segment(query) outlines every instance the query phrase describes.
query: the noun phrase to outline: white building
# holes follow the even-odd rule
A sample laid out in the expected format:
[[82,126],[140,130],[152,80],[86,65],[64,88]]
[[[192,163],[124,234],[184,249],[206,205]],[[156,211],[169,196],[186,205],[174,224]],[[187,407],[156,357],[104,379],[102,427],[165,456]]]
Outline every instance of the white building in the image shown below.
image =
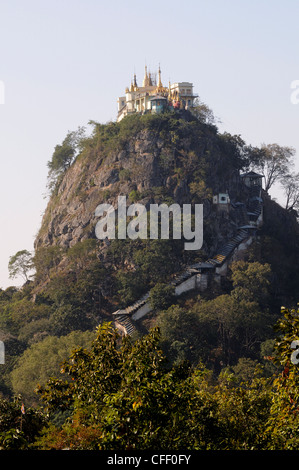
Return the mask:
[[185,108],[192,107],[193,105],[194,99],[198,96],[193,94],[193,84],[189,82],[181,82],[179,83],[175,83],[170,85],[170,94],[174,102],[175,101],[182,102]]
[[187,109],[193,106],[193,102],[197,95],[193,94],[193,84],[189,82],[185,82],[169,84],[169,87],[164,87],[161,80],[161,71],[159,66],[157,81],[154,74],[148,73],[146,66],[142,86],[138,86],[135,73],[131,86],[126,88],[125,95],[118,98],[118,112],[117,121],[119,121],[125,116],[129,114],[136,113],[159,112],[168,106],[178,109],[182,108]]

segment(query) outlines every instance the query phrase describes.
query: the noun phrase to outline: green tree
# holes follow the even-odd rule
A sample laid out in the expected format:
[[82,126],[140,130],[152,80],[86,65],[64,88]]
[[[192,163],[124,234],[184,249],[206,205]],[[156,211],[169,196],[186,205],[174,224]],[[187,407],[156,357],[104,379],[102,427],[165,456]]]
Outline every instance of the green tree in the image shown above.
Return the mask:
[[269,191],[272,186],[281,179],[284,175],[288,174],[291,167],[293,163],[292,159],[295,154],[295,149],[290,147],[280,146],[276,143],[274,144],[262,145],[261,148],[256,151],[254,167],[264,175],[265,179],[265,191]]
[[297,450],[299,443],[299,371],[298,351],[297,350],[299,343],[299,309],[289,309],[282,307],[282,317],[276,322],[275,329],[278,335],[276,339],[274,361],[280,368],[273,384],[273,390],[270,416],[267,422],[267,428],[265,433],[267,440],[267,448],[271,450]]
[[285,201],[285,208],[290,211],[294,209],[298,209],[299,205],[299,173],[289,173],[284,175],[280,178],[280,182],[283,189],[286,200]]
[[32,254],[27,250],[21,250],[14,255],[10,257],[8,267],[9,273],[9,277],[13,279],[20,276],[27,282],[29,278],[28,275],[34,266]]
[[97,259],[96,255],[97,251],[97,241],[93,239],[86,239],[88,240],[81,241],[77,243],[70,248],[69,248],[67,253],[67,257],[71,262],[71,267],[75,269],[75,271],[80,271],[89,264],[96,261]]
[[142,296],[146,291],[146,286],[142,278],[139,274],[138,271],[132,272],[124,270],[119,270],[116,275],[116,287],[119,300],[121,306],[126,307],[131,303],[132,303]]
[[223,160],[223,165],[221,168],[225,176],[226,172],[227,166],[231,171],[238,168],[240,169],[248,166],[249,162],[251,158],[252,152],[251,148],[247,146],[244,140],[238,135],[232,135],[227,132],[223,132],[225,133],[219,135],[219,142],[222,151],[224,155],[227,155],[227,159]]
[[81,348],[74,350],[69,359],[63,365],[63,372],[69,376],[69,381],[52,377],[44,387],[38,387],[38,392],[41,396],[48,412],[69,410],[70,418],[60,427],[53,424],[46,426],[41,437],[36,440],[35,447],[39,449],[46,449],[135,450],[162,450],[166,448],[176,449],[235,450],[263,449],[267,436],[265,432],[271,405],[271,389],[268,380],[256,377],[251,378],[249,382],[236,386],[223,379],[217,384],[213,384],[209,371],[199,365],[195,370],[185,364],[167,369],[165,362],[166,358],[160,349],[160,337],[158,329],[154,329],[147,335],[133,342],[129,337],[120,338],[111,324],[103,324],[98,330],[97,336],[90,350]]
[[139,268],[143,281],[149,285],[149,287],[153,287],[158,282],[164,282],[166,276],[173,272],[175,265],[176,267],[174,255],[172,251],[172,244],[167,240],[162,240],[158,239],[156,240],[146,240],[142,246],[136,249],[133,255],[133,259]]
[[206,347],[202,350],[208,351],[208,356],[204,358],[208,364],[214,364],[215,370],[221,366],[234,365],[239,357],[244,357],[259,358],[260,350],[260,344],[270,335],[271,331],[269,327],[269,315],[261,310],[257,302],[236,298],[232,295],[225,294],[217,297],[211,300],[201,302],[194,305],[193,310],[197,313],[200,324],[200,336],[202,343]]
[[206,357],[203,350],[204,348],[204,343],[201,339],[201,334],[200,325],[196,313],[188,309],[183,308],[177,305],[173,305],[165,311],[159,312],[157,319],[157,323],[160,329],[163,348],[165,352],[167,359],[174,363],[181,363],[186,360],[196,366],[200,360]]
[[220,120],[215,118],[213,111],[208,107],[208,105],[196,98],[192,109],[192,114],[194,114],[199,120],[205,124],[215,125]]
[[231,265],[231,279],[233,283],[233,290],[232,294],[235,298],[240,300],[257,301],[262,307],[266,306],[269,299],[270,291],[269,293],[271,277],[271,268],[268,263],[262,264],[258,262],[247,262],[243,260],[235,262]]
[[69,167],[75,159],[77,152],[80,147],[80,142],[84,139],[85,128],[79,127],[77,131],[68,132],[67,135],[63,141],[62,144],[56,145],[53,153],[52,158],[48,163],[48,167],[49,171],[48,176],[48,187],[51,191],[56,185],[56,183],[60,181],[60,177]]
[[198,200],[207,199],[212,199],[213,194],[211,189],[207,187],[205,181],[201,179],[201,180],[196,179],[196,181],[194,181],[189,185],[191,193],[191,194],[195,195],[200,199]]
[[[50,306],[42,303],[34,302],[25,297],[21,299],[17,297],[5,302],[0,303],[0,323],[1,327],[17,336],[22,341],[32,341],[34,336],[28,337],[25,332],[25,338],[23,334],[30,323],[32,325],[37,321],[40,325],[44,322],[40,320],[46,320],[50,317],[51,310]],[[34,330],[37,334],[38,331]]]
[[256,376],[251,377],[249,381],[245,381],[236,386],[233,380],[233,376],[228,376],[226,384],[224,381],[214,388],[213,393],[213,398],[217,404],[215,412],[215,417],[219,427],[222,431],[221,440],[217,447],[218,450],[265,450],[266,446],[266,442],[265,431],[270,414],[272,393],[270,380]]
[[[84,448],[105,450],[160,449],[170,448],[175,449],[201,447],[199,432],[195,431],[196,421],[193,420],[196,400],[198,401],[196,416],[200,417],[202,406],[206,412],[206,419],[202,427],[207,429],[213,419],[207,410],[210,406],[196,393],[195,382],[190,375],[190,368],[184,367],[166,369],[165,358],[159,347],[160,337],[158,330],[154,329],[147,335],[133,342],[128,336],[121,339],[111,324],[103,324],[98,330],[97,337],[90,350],[80,348],[74,351],[63,367],[64,372],[72,379],[66,381],[53,378],[43,387],[37,388],[49,411],[66,408],[70,409],[72,414],[72,425],[65,423],[61,429],[48,427],[38,445],[42,448],[60,448],[65,445],[72,449]],[[88,435],[85,440],[78,440],[84,427]]]
[[22,408],[22,401],[21,397],[17,397],[12,401],[0,398],[0,450],[28,450],[38,434],[42,429],[46,422],[46,416],[44,415],[38,410],[28,407]]
[[62,259],[63,254],[63,250],[61,247],[54,245],[50,246],[42,246],[37,249],[34,256],[33,260],[36,271],[36,281],[42,281],[46,279],[50,279],[51,270],[55,270],[59,264]]
[[159,282],[150,291],[149,297],[149,301],[153,309],[160,310],[165,310],[174,302],[175,298],[175,291],[174,286]]
[[36,404],[37,397],[34,391],[37,384],[43,385],[48,381],[50,377],[59,373],[61,364],[70,354],[73,349],[77,347],[88,347],[91,343],[95,336],[94,332],[82,332],[74,331],[68,335],[59,338],[52,336],[48,336],[44,339],[26,349],[24,353],[19,357],[11,374],[11,380],[13,391],[15,395],[22,395],[23,399],[30,405]]

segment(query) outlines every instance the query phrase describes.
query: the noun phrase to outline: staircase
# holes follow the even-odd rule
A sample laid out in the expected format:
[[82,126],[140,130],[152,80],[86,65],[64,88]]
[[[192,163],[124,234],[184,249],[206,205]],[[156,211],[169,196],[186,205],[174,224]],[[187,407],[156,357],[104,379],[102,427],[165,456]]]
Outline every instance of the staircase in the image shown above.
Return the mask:
[[262,207],[261,188],[258,186],[253,186],[250,188],[250,192],[248,204],[248,215],[250,218],[250,220],[256,222],[261,213],[262,209]]
[[[249,236],[246,229],[240,229],[235,236],[230,239],[223,247],[219,249],[216,255],[204,262],[196,263],[188,267],[173,280],[169,284],[175,287],[179,285],[191,277],[200,273],[203,268],[211,268],[211,273],[215,273],[216,267],[221,266],[233,252],[238,245]],[[130,306],[124,309],[120,309],[113,313],[115,320],[115,322],[119,324],[125,332],[125,334],[131,335],[137,330],[131,319],[131,315],[148,302],[149,292],[140,299]],[[203,289],[208,287],[207,278],[205,280],[202,284],[201,288]]]
[[[187,267],[185,271],[176,276],[170,283],[173,287],[178,286],[191,277],[207,270],[213,275],[216,276],[216,268],[223,265],[233,253],[236,248],[245,240],[252,236],[252,231],[256,226],[256,222],[261,213],[262,209],[261,186],[254,186],[250,188],[249,200],[247,204],[239,202],[231,205],[236,212],[237,230],[236,234],[221,247],[213,257],[204,262],[196,263]],[[114,312],[115,322],[119,324],[125,332],[125,334],[132,335],[136,329],[130,317],[143,306],[148,303],[149,295],[148,291],[144,296],[127,308],[118,310]],[[207,276],[205,275],[201,288],[208,288]]]
[[130,316],[116,312],[114,313],[115,317],[115,322],[119,324],[124,329],[125,333],[125,334],[132,335],[136,330],[136,328],[133,323],[130,317]]
[[232,252],[244,239],[248,238],[248,231],[245,229],[242,229],[242,228],[238,230],[236,235],[231,238],[219,251],[215,258],[217,259],[220,257],[224,258],[224,259],[228,257]]
[[236,216],[238,228],[244,228],[249,226],[250,224],[248,215],[247,206],[243,203],[237,202],[234,207],[236,212]]

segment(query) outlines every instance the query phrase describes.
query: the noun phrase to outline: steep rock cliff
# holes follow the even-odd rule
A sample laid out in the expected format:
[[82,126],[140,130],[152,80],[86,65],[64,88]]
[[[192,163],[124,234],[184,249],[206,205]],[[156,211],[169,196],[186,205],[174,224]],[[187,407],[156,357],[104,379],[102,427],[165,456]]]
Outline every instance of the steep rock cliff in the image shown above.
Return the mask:
[[[159,115],[131,116],[118,123],[100,124],[95,123],[92,135],[81,142],[80,151],[76,159],[57,182],[48,203],[35,244],[36,252],[47,247],[60,247],[64,253],[90,238],[96,242],[96,254],[99,266],[105,270],[104,281],[100,275],[93,289],[101,291],[102,309],[109,313],[137,299],[160,279],[168,280],[175,274],[194,262],[203,261],[216,253],[218,249],[233,236],[244,221],[237,205],[248,202],[249,191],[239,174],[245,170],[250,162],[250,150],[239,137],[219,133],[216,127],[204,124],[186,112]],[[181,241],[159,245],[148,245],[135,242],[131,244],[121,241],[110,245],[96,239],[95,228],[97,221],[95,210],[100,203],[112,204],[116,209],[118,195],[127,196],[127,205],[138,201],[148,208],[151,203],[155,203],[202,204],[204,209],[203,246],[199,251],[184,251]],[[275,269],[273,285],[275,291],[292,295],[296,291],[297,275],[296,266],[292,265],[294,253],[298,253],[298,225],[295,218],[265,195],[264,225],[258,233],[255,251],[251,250],[251,255],[262,262],[269,262]],[[59,266],[51,261],[42,276],[37,277],[38,289],[50,280],[49,272],[54,269],[54,278],[62,270],[68,270],[68,255],[59,258]],[[213,202],[213,196],[221,193],[229,193],[230,204],[221,208]],[[270,247],[273,240],[282,254],[280,260],[275,257]],[[288,241],[283,235],[281,220],[288,230]],[[284,269],[280,270],[280,262]]]
[[[42,246],[57,245],[67,248],[87,238],[94,238],[94,228],[96,223],[95,210],[98,205],[105,202],[116,207],[118,195],[127,195],[128,204],[137,201],[149,205],[150,203],[175,202],[181,205],[185,203],[203,203],[206,218],[211,212],[212,198],[213,193],[229,191],[232,197],[239,196],[239,169],[241,160],[235,140],[230,136],[221,137],[213,126],[203,125],[188,113],[168,116],[145,116],[131,119],[127,117],[127,123],[112,124],[105,126],[96,126],[92,138],[88,139],[83,150],[76,160],[65,173],[60,183],[49,200],[35,244],[36,249]],[[224,224],[215,219],[217,236],[221,236],[221,228]]]

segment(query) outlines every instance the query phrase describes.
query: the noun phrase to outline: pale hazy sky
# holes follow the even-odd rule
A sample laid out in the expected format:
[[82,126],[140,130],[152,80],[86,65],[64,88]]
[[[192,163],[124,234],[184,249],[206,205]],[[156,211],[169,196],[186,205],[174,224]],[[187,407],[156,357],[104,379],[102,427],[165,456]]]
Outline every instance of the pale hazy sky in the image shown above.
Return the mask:
[[1,161],[0,184],[1,224],[0,247],[0,288],[19,283],[9,279],[7,266],[10,256],[23,249],[31,250],[46,204],[47,163],[51,158],[55,145],[61,143],[69,130],[75,130],[92,119],[103,123],[115,119],[117,110],[116,100],[130,83],[135,71],[140,83],[143,77],[145,63],[153,71],[161,64],[162,80],[167,86],[168,81],[192,81],[194,90],[223,122],[219,130],[241,135],[248,144],[259,145],[263,143],[274,143],[296,147],[299,156],[299,106],[291,103],[291,82],[299,79],[299,0],[183,0],[120,1],[116,0],[0,0],[0,82],[5,84],[5,103],[0,105],[0,155]]

